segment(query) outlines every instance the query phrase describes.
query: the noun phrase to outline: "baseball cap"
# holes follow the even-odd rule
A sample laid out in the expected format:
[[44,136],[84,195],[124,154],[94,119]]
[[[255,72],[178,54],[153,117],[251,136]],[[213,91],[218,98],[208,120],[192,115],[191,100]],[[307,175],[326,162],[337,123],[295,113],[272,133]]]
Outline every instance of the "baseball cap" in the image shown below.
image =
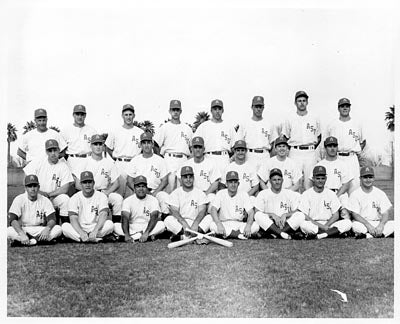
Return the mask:
[[324,175],[326,175],[326,168],[323,166],[315,166],[313,170],[313,176]]
[[181,168],[181,176],[187,175],[192,174],[190,175],[194,175],[194,174],[193,170],[191,166],[185,166]]
[[221,100],[217,99],[216,99],[212,101],[211,104],[211,108],[215,107],[219,107],[223,108],[223,102]]
[[329,136],[329,137],[325,139],[324,144],[324,146],[332,145],[336,145],[337,147],[338,143],[337,138],[332,136]]
[[263,105],[264,107],[264,98],[261,96],[257,96],[253,97],[252,102],[253,107],[255,105]]
[[24,180],[25,187],[26,186],[30,184],[39,184],[38,177],[36,175],[30,174],[32,175],[27,175]]
[[270,173],[269,178],[271,178],[276,175],[279,175],[281,177],[283,176],[281,170],[277,168],[272,168],[274,169],[271,169]]
[[338,107],[342,106],[343,105],[351,105],[350,100],[346,98],[341,98],[338,102]]
[[98,143],[104,143],[104,140],[102,136],[98,134],[96,134],[92,136],[91,139],[91,144]]
[[134,107],[130,104],[125,104],[124,106],[123,104],[122,112],[124,112],[126,110],[132,110],[130,111],[135,112]]
[[48,150],[52,148],[59,148],[59,145],[57,141],[58,140],[50,139],[45,142],[45,149]]
[[79,105],[75,105],[73,111],[73,113],[82,113],[86,114],[86,110],[85,106],[78,104]]
[[286,144],[289,148],[289,143],[288,145],[286,137],[282,135],[283,136],[278,137],[275,141],[275,146],[279,145],[280,144]]
[[34,118],[45,117],[47,117],[47,111],[45,109],[39,108],[41,109],[36,109],[34,113]]
[[140,142],[145,141],[152,141],[153,137],[151,133],[149,132],[145,132],[141,134],[140,138]]
[[141,175],[140,175],[134,178],[134,185],[142,184],[142,183],[147,185],[147,181],[146,177],[145,177]]
[[370,175],[374,176],[374,170],[373,168],[368,166],[365,166],[360,169],[360,175],[361,177],[365,176]]
[[171,100],[170,103],[170,109],[177,108],[181,109],[181,102],[178,100]]
[[237,140],[239,141],[236,141],[233,147],[233,149],[242,148],[247,149],[246,142],[242,140]]
[[90,171],[85,171],[80,174],[80,182],[87,181],[89,180],[94,181],[93,173]]
[[192,141],[192,146],[196,145],[201,146],[205,147],[204,146],[204,139],[201,137],[197,136],[193,138]]
[[239,177],[237,172],[235,171],[229,171],[228,173],[227,171],[226,177],[226,181],[235,180],[239,180]]
[[308,100],[308,96],[306,92],[304,91],[297,91],[295,95],[295,99],[296,101],[298,97],[306,97]]

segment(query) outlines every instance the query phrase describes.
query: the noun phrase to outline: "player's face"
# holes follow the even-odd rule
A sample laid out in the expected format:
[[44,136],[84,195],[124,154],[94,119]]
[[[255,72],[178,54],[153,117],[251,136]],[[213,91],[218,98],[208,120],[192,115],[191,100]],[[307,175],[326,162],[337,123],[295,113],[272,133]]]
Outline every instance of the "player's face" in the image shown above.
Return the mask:
[[144,153],[149,154],[151,154],[153,149],[153,142],[151,141],[146,140],[141,142],[141,146]]
[[183,187],[187,188],[191,188],[193,187],[194,179],[194,175],[188,174],[189,175],[184,175],[181,177],[182,181],[182,183]]
[[239,181],[237,180],[229,180],[225,183],[227,183],[227,188],[230,193],[236,194],[239,184]]
[[38,193],[39,189],[40,188],[38,184],[28,184],[30,185],[25,186],[28,196],[29,199],[32,200],[36,200],[37,198]]
[[271,187],[276,191],[280,191],[282,187],[283,179],[280,175],[275,175],[270,178]]
[[254,105],[252,106],[253,114],[253,115],[259,118],[261,118],[263,114],[264,106],[262,105]]
[[171,108],[169,111],[172,119],[175,120],[179,120],[180,118],[180,116],[182,112],[182,110],[178,108]]
[[297,109],[303,111],[307,109],[308,101],[309,100],[305,97],[299,97],[295,100],[295,104],[297,108]]
[[47,150],[46,151],[46,152],[48,156],[49,161],[54,164],[58,162],[59,158],[59,154],[60,152],[58,148],[51,148]]
[[133,122],[135,115],[133,111],[129,110],[125,110],[122,114],[122,117],[125,125],[127,125],[131,126],[133,123]]
[[47,117],[38,117],[40,118],[35,118],[35,122],[37,126],[37,129],[43,131],[45,131],[47,128]]
[[327,155],[331,157],[335,157],[337,155],[338,147],[339,146],[335,145],[332,144],[330,145],[325,146],[326,151]]
[[246,152],[247,150],[243,148],[238,148],[236,149],[235,150],[235,154],[236,158],[240,160],[240,161],[244,161],[246,157]]
[[275,146],[276,151],[278,156],[282,157],[287,156],[288,150],[289,150],[287,145],[285,144],[279,144]]
[[95,143],[91,144],[91,148],[93,153],[97,155],[101,155],[103,151],[104,147],[103,143],[99,142],[97,143]]
[[348,117],[351,109],[350,106],[351,105],[345,104],[338,107],[339,113],[341,117]]
[[375,179],[374,176],[370,175],[368,175],[360,177],[360,182],[361,186],[368,189],[372,187]]
[[135,185],[135,193],[137,197],[137,198],[142,199],[146,196],[147,192],[147,185],[143,183],[142,183]]
[[200,145],[194,145],[193,148],[193,156],[197,158],[201,158],[203,156],[204,152],[204,147]]
[[87,114],[80,112],[76,112],[78,113],[73,113],[74,123],[78,125],[79,126],[83,126],[85,121],[86,115]]
[[87,194],[91,194],[94,190],[94,181],[92,180],[84,180],[86,181],[81,181],[82,189],[83,192]]
[[318,176],[313,176],[313,180],[314,186],[320,189],[324,188],[326,181],[326,175],[316,175]]
[[218,121],[222,119],[222,115],[224,111],[222,107],[220,107],[216,106],[216,107],[211,108],[211,112],[213,119],[218,120]]

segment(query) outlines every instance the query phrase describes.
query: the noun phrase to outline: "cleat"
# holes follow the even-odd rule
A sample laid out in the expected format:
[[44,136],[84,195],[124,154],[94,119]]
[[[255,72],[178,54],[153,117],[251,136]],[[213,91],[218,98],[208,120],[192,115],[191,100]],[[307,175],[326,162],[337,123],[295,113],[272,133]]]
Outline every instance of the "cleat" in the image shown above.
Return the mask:
[[283,239],[287,240],[291,240],[291,236],[288,234],[284,232],[281,232],[280,235]]
[[241,234],[238,234],[237,238],[241,240],[246,240],[249,239],[245,236],[243,235],[245,234],[240,233]]
[[29,244],[27,245],[32,246],[37,244],[37,240],[33,238],[29,240]]
[[366,233],[366,238],[369,239],[374,237],[369,233]]

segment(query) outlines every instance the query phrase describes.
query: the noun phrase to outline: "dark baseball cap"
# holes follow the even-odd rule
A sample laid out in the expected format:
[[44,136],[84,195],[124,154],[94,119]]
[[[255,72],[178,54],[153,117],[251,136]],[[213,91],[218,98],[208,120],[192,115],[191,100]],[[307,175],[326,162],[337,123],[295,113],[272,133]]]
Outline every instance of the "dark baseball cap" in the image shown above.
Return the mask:
[[149,132],[145,132],[141,134],[140,138],[140,142],[145,141],[152,141],[153,139],[153,137],[151,133]]
[[351,103],[349,99],[345,98],[341,98],[338,102],[338,107],[342,106],[343,105],[347,105],[351,106]]
[[93,173],[90,171],[85,171],[80,174],[80,182],[92,180],[90,181],[94,181]]
[[217,99],[216,99],[212,101],[211,104],[211,108],[215,107],[219,107],[223,108],[223,102],[221,100]]
[[34,118],[45,117],[47,117],[47,111],[45,109],[39,108],[40,109],[36,109],[34,113]]
[[197,136],[193,138],[192,141],[192,146],[198,145],[199,146],[203,146],[204,148],[204,139],[201,137]]
[[264,98],[261,96],[257,96],[253,97],[252,101],[252,105],[254,106],[256,105],[260,105],[264,106]]
[[39,184],[38,177],[36,175],[30,174],[32,175],[27,175],[24,180],[25,187],[26,186],[30,184]]
[[194,175],[194,174],[193,170],[191,166],[185,166],[181,168],[181,176],[188,175]]
[[171,100],[170,103],[170,109],[177,108],[181,109],[181,102],[178,100]]
[[315,166],[313,170],[313,176],[324,175],[326,175],[326,168],[323,166]]
[[147,181],[146,177],[145,177],[141,175],[140,175],[134,178],[134,185],[143,184],[145,184],[147,187]]
[[297,91],[295,95],[295,100],[297,100],[297,98],[302,97],[304,97],[308,99],[308,96],[306,92],[304,91]]
[[86,109],[84,105],[77,104],[79,105],[75,105],[73,111],[73,113],[82,113],[86,114]]
[[234,149],[242,148],[247,149],[247,147],[246,142],[242,140],[239,140],[235,142],[233,148]]
[[274,169],[271,169],[270,173],[269,178],[271,178],[276,175],[280,175],[278,176],[283,177],[281,170],[277,168],[272,168]]
[[278,137],[275,141],[275,146],[276,146],[280,144],[286,144],[289,148],[289,145],[285,136],[281,135],[283,136]]
[[330,136],[326,138],[324,142],[324,146],[332,145],[336,145],[337,147],[338,143],[337,138],[332,136]]
[[59,150],[59,145],[57,141],[58,140],[52,139],[50,139],[45,142],[45,149],[48,150],[52,148],[58,148]]
[[91,139],[91,144],[98,143],[104,143],[104,139],[102,135],[96,134],[92,136]]
[[368,166],[365,166],[360,169],[360,175],[361,177],[365,176],[370,175],[374,176],[374,170],[372,167]]
[[130,110],[134,113],[135,112],[134,107],[130,104],[125,104],[124,106],[123,104],[122,112],[127,111],[125,110]]
[[239,180],[239,177],[237,172],[235,171],[229,171],[228,173],[227,171],[226,177],[226,181],[235,180]]

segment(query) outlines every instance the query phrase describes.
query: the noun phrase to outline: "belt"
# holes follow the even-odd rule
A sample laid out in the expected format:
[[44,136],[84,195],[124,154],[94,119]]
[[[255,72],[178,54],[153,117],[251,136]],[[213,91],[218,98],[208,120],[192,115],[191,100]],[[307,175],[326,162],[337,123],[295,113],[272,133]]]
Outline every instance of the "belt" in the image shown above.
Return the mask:
[[329,189],[332,191],[336,193],[337,193],[339,189]]
[[169,156],[180,158],[186,157],[186,155],[181,153],[178,154],[174,153],[165,153]]
[[267,151],[268,150],[260,149],[248,149],[249,152],[259,153],[263,153]]
[[133,159],[131,158],[116,158],[116,160],[120,161],[129,162]]
[[295,149],[306,150],[311,150],[315,149],[315,146],[313,145],[301,145],[299,146],[293,146],[291,147]]
[[73,157],[84,158],[90,155],[88,154],[69,154],[70,157]]
[[341,156],[349,156],[354,154],[354,152],[338,152],[338,155]]
[[206,152],[206,154],[219,155],[224,155],[228,154],[227,151],[212,151],[210,152]]

